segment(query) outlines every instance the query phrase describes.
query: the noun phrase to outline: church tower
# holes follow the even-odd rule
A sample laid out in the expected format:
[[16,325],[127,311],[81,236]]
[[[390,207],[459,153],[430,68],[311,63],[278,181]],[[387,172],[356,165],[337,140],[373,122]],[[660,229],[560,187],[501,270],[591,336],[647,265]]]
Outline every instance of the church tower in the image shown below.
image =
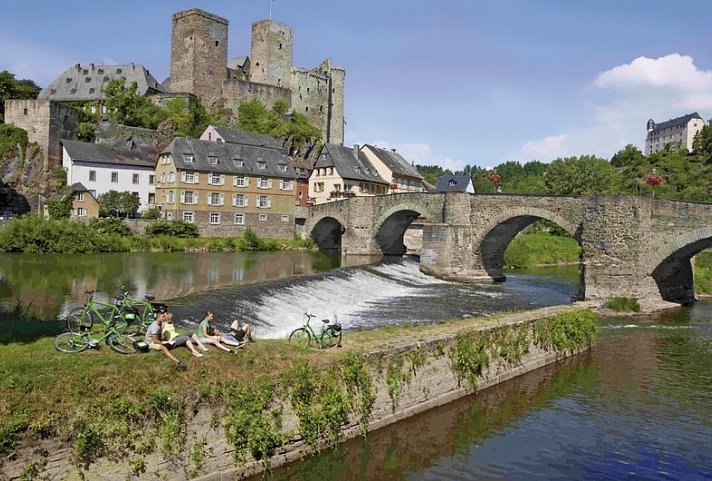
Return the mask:
[[170,81],[170,91],[178,93],[191,93],[199,97],[205,107],[222,98],[222,87],[227,75],[228,20],[199,9],[191,9],[174,14],[172,18],[172,35]]

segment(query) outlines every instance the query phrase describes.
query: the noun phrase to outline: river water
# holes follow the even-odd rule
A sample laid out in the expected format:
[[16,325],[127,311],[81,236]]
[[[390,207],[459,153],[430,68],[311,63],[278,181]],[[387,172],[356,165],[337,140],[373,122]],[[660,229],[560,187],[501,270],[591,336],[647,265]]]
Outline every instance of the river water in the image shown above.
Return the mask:
[[[604,319],[599,342],[593,350],[575,358],[538,370],[482,392],[374,432],[365,440],[357,439],[344,443],[338,452],[328,451],[275,471],[276,480],[518,480],[541,479],[591,480],[606,479],[712,479],[712,302],[704,301],[693,306],[640,320]],[[578,276],[577,268],[549,269],[511,272],[506,283],[469,285],[445,282],[420,274],[416,259],[388,260],[365,266],[335,268],[339,261],[314,253],[284,252],[256,254],[233,253],[113,254],[97,256],[0,256],[0,303],[10,306],[20,300],[44,317],[54,317],[83,302],[85,290],[97,288],[112,294],[125,284],[139,295],[149,292],[164,300],[170,299],[173,311],[188,324],[204,310],[213,310],[222,325],[237,317],[254,325],[256,337],[281,337],[300,324],[305,310],[321,317],[336,317],[347,328],[376,326],[391,323],[434,322],[449,318],[566,303],[577,294]]]

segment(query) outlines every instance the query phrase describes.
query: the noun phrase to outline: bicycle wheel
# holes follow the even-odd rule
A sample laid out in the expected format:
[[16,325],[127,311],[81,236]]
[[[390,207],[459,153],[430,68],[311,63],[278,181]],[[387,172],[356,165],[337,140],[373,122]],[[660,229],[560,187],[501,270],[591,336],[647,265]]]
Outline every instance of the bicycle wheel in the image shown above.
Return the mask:
[[81,352],[88,348],[89,344],[88,335],[71,332],[67,332],[59,335],[54,338],[54,345],[57,351],[68,353],[76,353]]
[[311,336],[308,330],[304,328],[298,328],[291,333],[289,337],[289,343],[305,347],[309,347],[311,340]]
[[84,308],[77,308],[68,314],[66,321],[68,332],[81,333],[88,332],[91,328],[93,324],[92,318],[89,312]]
[[321,347],[328,348],[339,347],[341,344],[342,333],[341,330],[336,331],[332,329],[327,328],[324,333],[321,339]]
[[109,345],[111,349],[121,354],[132,354],[136,352],[133,343],[134,339],[128,335],[122,334],[117,333],[109,336],[107,340]]

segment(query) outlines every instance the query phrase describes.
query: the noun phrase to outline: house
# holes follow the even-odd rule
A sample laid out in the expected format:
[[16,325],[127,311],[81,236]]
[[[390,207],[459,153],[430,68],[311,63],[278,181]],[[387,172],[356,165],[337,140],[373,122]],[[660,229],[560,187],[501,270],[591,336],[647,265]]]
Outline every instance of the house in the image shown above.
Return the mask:
[[357,146],[352,149],[338,144],[325,144],[315,164],[314,169],[309,178],[309,199],[316,204],[357,196],[364,196],[386,194],[389,187],[389,182],[379,175],[378,170],[370,163],[365,155],[361,155]]
[[704,119],[696,112],[657,124],[651,118],[647,124],[647,135],[645,149],[645,155],[648,156],[662,150],[667,144],[674,143],[678,143],[689,151],[692,151],[692,145],[695,135],[705,126]]
[[[375,167],[381,177],[390,183],[388,193],[419,192],[425,191],[423,184],[423,177],[414,166],[409,163],[394,149],[383,149],[367,144],[360,149],[360,155],[365,156],[369,163]],[[354,146],[355,150],[359,147]]]
[[446,176],[448,175],[439,177],[436,189],[436,193],[451,192],[464,192],[474,194],[475,192],[472,180],[469,176]]
[[156,170],[157,187],[156,194],[162,217],[167,220],[181,220],[197,224],[202,235],[240,235],[247,226],[261,236],[275,238],[290,238],[294,236],[295,180],[297,175],[283,151],[272,148],[178,137],[159,155]]
[[[69,196],[73,196],[72,209],[70,218],[98,218],[99,214],[99,205],[95,196],[81,183],[77,182],[65,188],[61,191],[49,198],[55,200],[62,200]],[[49,215],[47,206],[45,202],[44,209],[44,216],[48,217]]]
[[139,147],[129,150],[116,149],[105,145],[67,140],[61,140],[63,151],[62,164],[67,176],[67,185],[81,183],[96,197],[112,190],[120,192],[132,192],[140,201],[139,212],[155,205],[155,164],[158,153],[156,149]]

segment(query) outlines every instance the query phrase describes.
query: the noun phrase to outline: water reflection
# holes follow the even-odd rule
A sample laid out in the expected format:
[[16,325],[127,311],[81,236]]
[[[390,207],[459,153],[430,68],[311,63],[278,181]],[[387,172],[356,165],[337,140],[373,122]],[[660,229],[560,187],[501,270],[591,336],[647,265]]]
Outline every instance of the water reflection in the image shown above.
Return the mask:
[[0,254],[0,302],[6,309],[19,302],[28,306],[38,315],[49,319],[63,314],[86,299],[85,291],[99,289],[107,296],[117,294],[123,284],[139,297],[150,293],[158,299],[171,299],[206,290],[274,280],[326,271],[338,266],[339,259],[318,253],[283,251],[266,253],[128,253],[60,255]]

